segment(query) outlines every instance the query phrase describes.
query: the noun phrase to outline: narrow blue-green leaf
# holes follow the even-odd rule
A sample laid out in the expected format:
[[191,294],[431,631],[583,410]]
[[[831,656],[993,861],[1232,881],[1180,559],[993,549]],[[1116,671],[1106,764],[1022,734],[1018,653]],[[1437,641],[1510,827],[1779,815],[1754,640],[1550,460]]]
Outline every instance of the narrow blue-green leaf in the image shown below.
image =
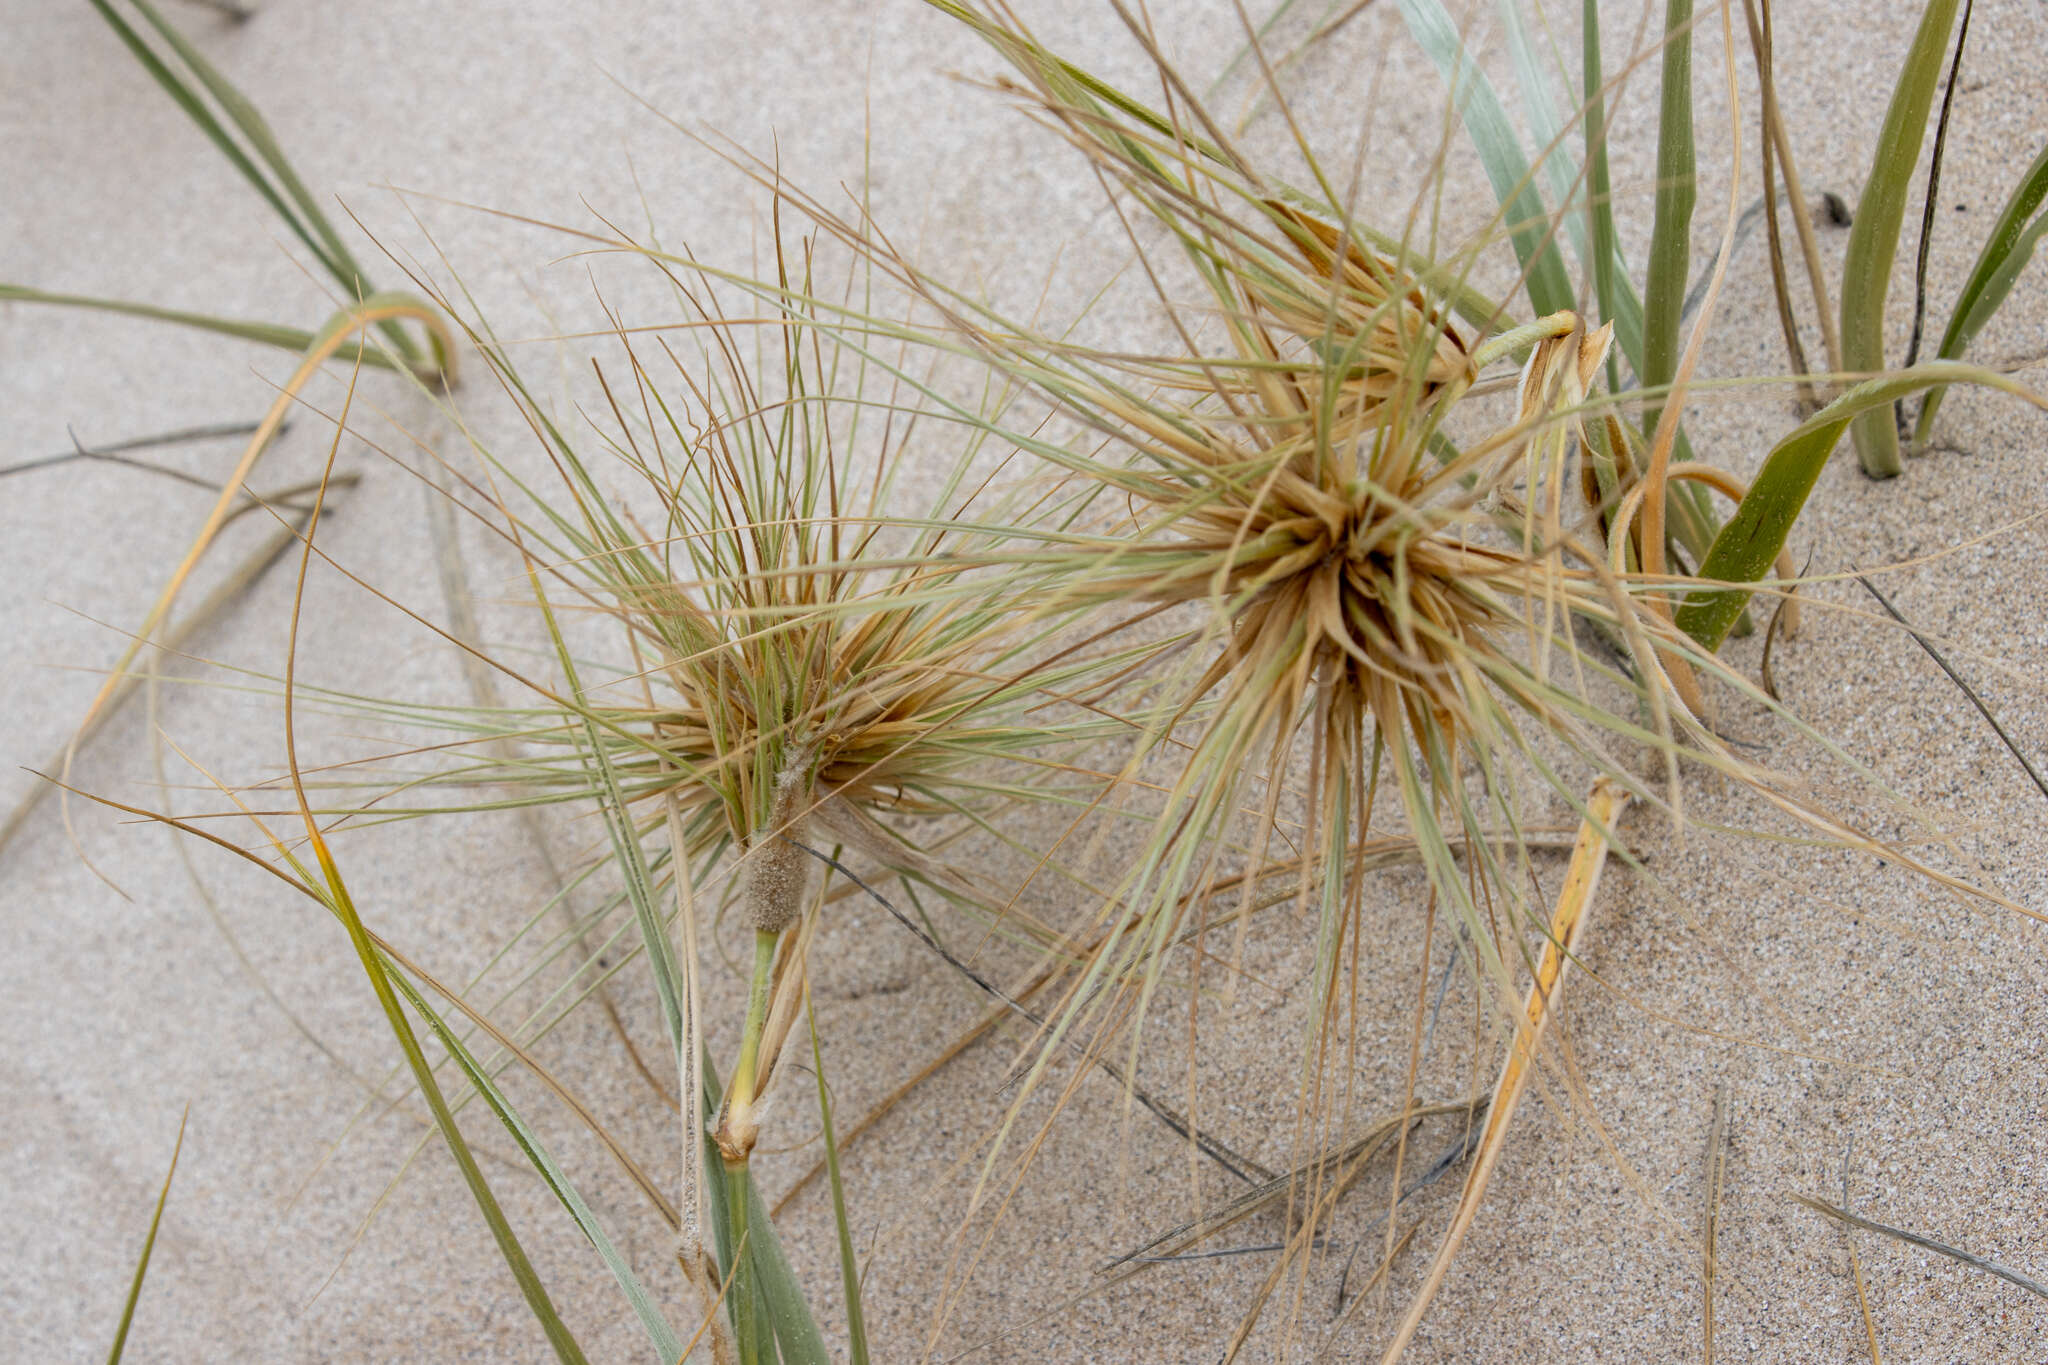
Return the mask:
[[[316,336],[313,332],[283,325],[227,318],[129,301],[41,290],[24,286],[0,283],[0,301],[45,304],[101,311],[184,326],[302,354],[310,348]],[[337,352],[337,361],[397,369],[397,363],[387,354],[373,348],[350,345]]]
[[806,998],[806,1014],[811,1040],[818,1094],[827,1173],[832,1195],[840,1255],[843,1287],[848,1319],[849,1352],[852,1365],[868,1365],[869,1356],[861,1298],[859,1265],[853,1242],[840,1172],[829,1090],[824,1073],[821,1047],[814,1015]]
[[108,1358],[108,1365],[119,1365],[151,1260],[160,1225],[182,1150],[189,1112],[189,1105],[181,1119],[173,1151],[131,1282]]
[[[1908,195],[1959,0],[1929,0],[1893,93],[1878,139],[1872,167],[1857,208],[1846,249],[1841,297],[1840,330],[1844,366],[1851,371],[1878,371],[1884,368],[1884,307]],[[1890,405],[1863,413],[1853,424],[1853,437],[1864,471],[1874,477],[1893,477],[1902,470],[1895,416]]]
[[1592,244],[1585,216],[1572,211],[1576,198],[1585,191],[1564,134],[1564,120],[1554,96],[1552,84],[1537,57],[1524,15],[1525,7],[1514,0],[1499,0],[1497,7],[1531,136],[1539,151],[1537,167],[1560,214],[1576,256],[1582,267],[1592,263]]
[[797,1277],[783,1251],[766,1206],[759,1193],[758,1182],[750,1179],[746,1186],[751,1257],[760,1304],[773,1328],[773,1339],[786,1365],[832,1365],[832,1356],[817,1325]]
[[[342,921],[422,1096],[496,1242],[501,1255],[559,1359],[566,1365],[582,1365],[586,1358],[556,1309],[497,1201],[455,1119],[398,1000],[394,984],[397,974],[389,970],[362,922],[339,871],[323,844],[314,844],[325,883],[324,904]],[[306,885],[318,886],[308,875]]]
[[[1937,360],[1867,381],[1847,392],[1779,441],[1769,454],[1744,500],[1719,534],[1699,571],[1699,577],[1726,583],[1756,583],[1770,569],[1840,437],[1854,420],[1873,411],[1884,411],[1901,398],[1936,385],[1971,383],[2008,392],[2043,408],[2044,401],[2009,376],[1982,367]],[[1717,649],[1746,604],[1750,592],[1741,588],[1695,589],[1677,609],[1675,622],[1706,649]]]
[[[1582,130],[1586,147],[1587,207],[1595,289],[1602,320],[1615,320],[1617,342],[1633,368],[1640,372],[1641,334],[1639,319],[1632,338],[1625,335],[1618,315],[1619,293],[1630,284],[1622,261],[1614,222],[1604,87],[1605,82],[1599,32],[1599,0],[1582,0],[1582,87],[1584,104]],[[1606,362],[1610,391],[1620,390],[1617,359],[1611,349]]]
[[[2048,232],[2048,213],[2028,222],[2048,194],[2048,144],[2044,147],[2021,177],[1993,225],[1954,306],[1936,355],[1941,359],[1960,360],[1977,333],[2001,307],[2041,237]],[[1934,418],[1945,391],[1939,387],[1928,392],[1915,425],[1913,446],[1923,447],[1931,435]]]
[[1503,219],[1526,276],[1526,291],[1536,314],[1543,315],[1576,307],[1576,297],[1550,227],[1549,215],[1532,180],[1529,164],[1495,90],[1475,63],[1448,12],[1438,0],[1399,0],[1399,9],[1411,35],[1429,56],[1452,91],[1452,98],[1501,206]]
[[[1684,298],[1689,282],[1691,225],[1696,199],[1696,182],[1690,57],[1692,0],[1666,0],[1655,202],[1645,298],[1643,361],[1638,375],[1645,387],[1660,389],[1670,385],[1677,370]],[[1662,410],[1654,405],[1644,411],[1645,430],[1654,430]]]

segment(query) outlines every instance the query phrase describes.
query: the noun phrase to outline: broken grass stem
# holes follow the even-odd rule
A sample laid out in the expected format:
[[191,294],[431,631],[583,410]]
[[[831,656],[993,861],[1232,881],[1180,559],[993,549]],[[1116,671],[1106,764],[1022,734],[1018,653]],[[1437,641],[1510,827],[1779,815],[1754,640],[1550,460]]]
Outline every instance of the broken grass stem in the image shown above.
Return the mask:
[[1391,1365],[1398,1360],[1415,1334],[1474,1217],[1504,1145],[1506,1131],[1533,1070],[1543,1036],[1557,1010],[1562,984],[1592,903],[1608,851],[1616,837],[1616,824],[1631,798],[1629,790],[1606,779],[1594,783],[1538,963],[1500,1075],[1493,1092],[1484,1134],[1450,1227],[1382,1362]]

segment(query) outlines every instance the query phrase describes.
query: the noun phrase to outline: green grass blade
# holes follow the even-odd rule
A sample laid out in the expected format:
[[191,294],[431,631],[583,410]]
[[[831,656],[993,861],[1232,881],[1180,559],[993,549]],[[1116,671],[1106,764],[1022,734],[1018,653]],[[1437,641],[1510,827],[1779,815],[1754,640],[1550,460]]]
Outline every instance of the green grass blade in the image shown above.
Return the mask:
[[[291,165],[256,106],[208,62],[198,48],[144,0],[131,0],[240,133],[271,173],[267,177],[190,84],[164,61],[129,23],[115,12],[108,0],[90,1],[146,70],[196,124],[302,242],[336,282],[345,300],[354,301],[377,291]],[[419,347],[396,320],[380,323],[380,328],[406,363],[417,368],[420,362]]]
[[[1639,379],[1646,388],[1663,388],[1671,384],[1678,364],[1682,315],[1690,265],[1690,230],[1696,199],[1696,185],[1691,72],[1691,0],[1667,0],[1665,25],[1654,216],[1646,285],[1643,358]],[[1662,409],[1653,405],[1644,412],[1644,431],[1654,431]]]
[[[775,1346],[786,1365],[833,1365],[832,1356],[815,1321],[800,1284],[781,1247],[768,1210],[759,1193],[758,1182],[748,1178],[746,1185],[751,1260],[758,1303],[772,1329]],[[770,1359],[771,1353],[764,1350],[763,1359]]]
[[1450,88],[1455,106],[1499,200],[1505,224],[1526,276],[1526,291],[1536,315],[1544,315],[1576,307],[1577,300],[1524,152],[1494,88],[1479,69],[1447,11],[1438,0],[1399,0],[1399,9],[1411,35],[1431,59]]
[[819,1101],[827,1174],[832,1194],[848,1323],[850,1365],[868,1365],[869,1357],[861,1299],[859,1265],[852,1239],[840,1172],[829,1091],[826,1081],[814,1014],[806,998],[806,1013],[811,1039]]
[[[313,844],[326,884],[321,898],[343,923],[424,1099],[498,1245],[499,1250],[558,1358],[566,1365],[583,1365],[586,1359],[531,1264],[489,1186],[459,1128],[396,994],[394,972],[390,971],[369,936],[338,869],[322,841]],[[309,875],[307,885],[316,886]]]
[[[749,1271],[725,1298],[736,1328],[742,1307],[737,1291],[751,1279],[750,1297],[755,1319],[760,1361],[782,1360],[790,1365],[831,1365],[832,1358],[794,1272],[782,1250],[756,1182],[746,1178],[744,1196]],[[722,1090],[708,1050],[702,1057],[703,1091],[703,1163],[706,1185],[705,1205],[711,1212],[721,1271],[729,1277],[733,1274],[734,1253],[732,1223],[728,1202],[733,1193],[719,1152],[711,1137],[722,1100]]]
[[[1842,433],[1857,419],[1872,412],[1888,413],[1895,401],[1930,387],[1961,382],[1978,384],[2013,394],[2045,409],[2048,403],[2008,376],[1985,368],[1948,361],[1936,361],[1870,380],[1848,391],[1777,443],[1766,459],[1748,494],[1719,534],[1699,571],[1699,577],[1730,583],[1759,582],[1775,560]],[[1705,648],[1717,649],[1746,604],[1749,593],[1740,588],[1694,590],[1676,610],[1676,623]]]
[[1592,239],[1584,216],[1571,210],[1582,189],[1578,168],[1570,156],[1562,118],[1549,80],[1537,58],[1521,5],[1512,0],[1500,0],[1497,9],[1508,47],[1532,141],[1541,150],[1538,167],[1561,214],[1562,223],[1573,244],[1577,259],[1583,264],[1592,262]]
[[[1847,244],[1841,298],[1840,327],[1844,365],[1853,372],[1883,370],[1884,306],[1910,186],[1959,0],[1929,0],[1897,83],[1879,135],[1872,167],[1857,208]],[[1894,409],[1885,406],[1862,413],[1853,424],[1853,437],[1864,472],[1874,477],[1893,477],[1902,470]]]
[[[609,1269],[638,1316],[654,1348],[664,1362],[683,1361],[683,1342],[655,1305],[649,1293],[610,1240],[594,1213],[531,1128],[513,1107],[487,1071],[405,975],[387,960],[384,966],[393,984],[421,1017],[425,1019],[452,1058],[574,1220]],[[709,1351],[701,1348],[695,1355],[708,1360]]]
[[[1599,0],[1582,0],[1582,46],[1583,132],[1586,148],[1587,212],[1594,285],[1602,321],[1615,320],[1618,345],[1640,372],[1641,328],[1638,320],[1633,341],[1625,335],[1617,313],[1620,289],[1629,283],[1624,269],[1617,280],[1620,250],[1614,221],[1605,105],[1604,76],[1599,33]],[[1619,391],[1618,361],[1610,350],[1606,365],[1610,391]]]
[[172,71],[131,26],[104,0],[89,0],[138,61],[302,241],[331,272],[333,267],[306,225],[290,210],[285,201],[190,87]]
[[[0,282],[0,301],[46,304],[111,312],[133,317],[176,324],[303,354],[313,345],[315,333],[303,329],[274,324],[226,318],[122,300],[54,292]],[[338,352],[336,358],[350,364],[359,363],[386,368],[398,368],[390,356],[372,348],[349,346]]]
[[[2048,144],[2021,177],[1993,225],[1954,306],[1936,355],[1941,360],[1960,360],[1976,335],[2003,303],[2041,237],[2048,232],[2048,212],[2027,223],[2048,195]],[[1935,387],[1926,396],[1913,432],[1913,447],[1922,449],[1928,440],[1945,389]]]
[[117,1365],[121,1359],[152,1256],[155,1243],[181,1153],[189,1112],[189,1104],[181,1120],[173,1152],[135,1269],[108,1358],[108,1365]]
[[266,121],[252,103],[214,68],[197,48],[145,0],[130,0],[184,62],[274,175],[313,233],[321,240],[316,252],[349,299],[372,292],[373,286],[291,166]]

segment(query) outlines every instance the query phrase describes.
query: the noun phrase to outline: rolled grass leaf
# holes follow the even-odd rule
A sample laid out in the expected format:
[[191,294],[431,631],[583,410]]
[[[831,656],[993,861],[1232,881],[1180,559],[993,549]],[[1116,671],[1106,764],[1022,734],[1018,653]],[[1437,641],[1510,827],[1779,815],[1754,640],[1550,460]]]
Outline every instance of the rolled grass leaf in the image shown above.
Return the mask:
[[[1854,216],[1844,262],[1840,328],[1844,365],[1851,371],[1876,372],[1884,369],[1884,307],[1910,186],[1959,0],[1929,0],[1892,96],[1879,136],[1872,167]],[[1890,399],[1860,413],[1853,425],[1853,438],[1864,472],[1876,478],[1892,478],[1902,471],[1897,427]]]
[[116,1332],[107,1360],[109,1365],[119,1365],[151,1260],[155,1243],[181,1153],[189,1115],[189,1104],[181,1118],[172,1156],[150,1222],[118,1323]]
[[[1774,562],[1836,444],[1853,421],[1936,384],[1973,383],[2007,392],[2048,411],[2048,402],[2006,374],[1951,361],[1936,361],[1867,381],[1844,394],[1774,445],[1741,505],[1720,532],[1697,575],[1701,578],[1735,585],[1758,582]],[[1703,647],[1717,650],[1748,600],[1747,588],[1694,589],[1676,611],[1675,622]]]
[[[2048,196],[2048,143],[2019,180],[1994,223],[1953,308],[1936,356],[1941,360],[1960,360],[1977,334],[2003,304],[2042,236],[2048,233],[2048,210],[2030,220]],[[1912,433],[1912,449],[1925,449],[1946,387],[1936,387],[1926,394]]]
[[[1628,284],[1625,270],[1617,280],[1619,248],[1613,213],[1598,0],[1582,0],[1582,50],[1583,130],[1586,149],[1587,213],[1592,256],[1592,271],[1601,321],[1617,320],[1617,333],[1625,332],[1617,317],[1618,292]],[[1633,350],[1626,335],[1618,337],[1623,353],[1640,358],[1640,324],[1638,320]],[[1620,390],[1617,362],[1611,352],[1606,365],[1610,390]]]

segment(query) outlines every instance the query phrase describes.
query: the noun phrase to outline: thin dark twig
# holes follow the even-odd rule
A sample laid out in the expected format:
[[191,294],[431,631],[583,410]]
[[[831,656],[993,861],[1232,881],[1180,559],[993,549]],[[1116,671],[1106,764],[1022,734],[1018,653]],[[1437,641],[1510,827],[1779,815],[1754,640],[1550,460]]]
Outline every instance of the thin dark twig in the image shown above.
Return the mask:
[[[135,438],[109,445],[87,448],[68,427],[73,444],[72,451],[32,459],[0,469],[0,477],[51,467],[82,459],[95,460],[162,475],[216,491],[220,485],[190,474],[141,461],[122,457],[124,452],[250,434],[256,430],[258,423],[230,423],[179,429],[157,435]],[[286,424],[280,423],[279,434],[283,434]]]
[[[1760,679],[1767,695],[1775,702],[1782,702],[1773,669],[1773,653],[1774,643],[1789,619],[1787,615],[1801,586],[1801,582],[1793,582],[1783,595],[1773,613],[1765,634],[1759,668]],[[1802,579],[1812,563],[1812,555],[1810,551],[1806,563],[1799,571]]]
[[1887,597],[1859,572],[1856,579],[1871,594],[1893,619],[1903,626],[1967,697],[2016,759],[2043,795],[2048,797],[2048,782],[2019,747],[1974,688],[1961,676],[1929,638],[1904,617]]
[[[1137,1264],[1163,1264],[1178,1262],[1217,1259],[1252,1254],[1282,1252],[1287,1249],[1287,1243],[1269,1243],[1196,1252],[1187,1252],[1161,1256],[1146,1256],[1133,1258]],[[1337,1245],[1322,1238],[1316,1238],[1313,1242],[1313,1250],[1335,1250]]]
[[1794,1193],[1792,1197],[1801,1204],[1847,1224],[1878,1233],[1945,1255],[1964,1264],[1999,1277],[2044,1299],[2048,1299],[2048,1287],[2010,1267],[1919,1234],[1864,1218],[1821,1200]]
[[[1973,9],[1973,0],[1965,0],[1957,40],[1950,67],[1931,157],[1917,255],[1915,277],[1915,310],[1905,364],[1909,367],[1916,363],[1922,343],[1927,301],[1926,278],[1931,246],[1931,238],[1938,202],[1940,173],[1953,103]],[[1898,415],[1902,432],[1904,428],[1903,409],[1897,409]]]
[[[1463,1133],[1443,1150],[1431,1166],[1408,1182],[1394,1203],[1396,1208],[1415,1194],[1439,1181],[1451,1170],[1470,1156],[1484,1138],[1484,1126],[1476,1123],[1469,1123]],[[1341,1313],[1345,1304],[1349,1277],[1358,1251],[1386,1221],[1391,1209],[1361,1233],[1341,1272],[1336,1295],[1335,1312]]]
[[[1067,1045],[1123,1085],[1131,1096],[1168,1127],[1247,1185],[1272,1178],[1272,1173],[1197,1129],[1183,1116],[1134,1083],[1115,1064],[1068,1041]],[[813,847],[791,840],[792,845],[827,865],[865,893],[930,949],[977,987],[1038,1028],[1047,1027],[1043,1017],[1015,999],[955,955],[937,939],[837,859]]]

